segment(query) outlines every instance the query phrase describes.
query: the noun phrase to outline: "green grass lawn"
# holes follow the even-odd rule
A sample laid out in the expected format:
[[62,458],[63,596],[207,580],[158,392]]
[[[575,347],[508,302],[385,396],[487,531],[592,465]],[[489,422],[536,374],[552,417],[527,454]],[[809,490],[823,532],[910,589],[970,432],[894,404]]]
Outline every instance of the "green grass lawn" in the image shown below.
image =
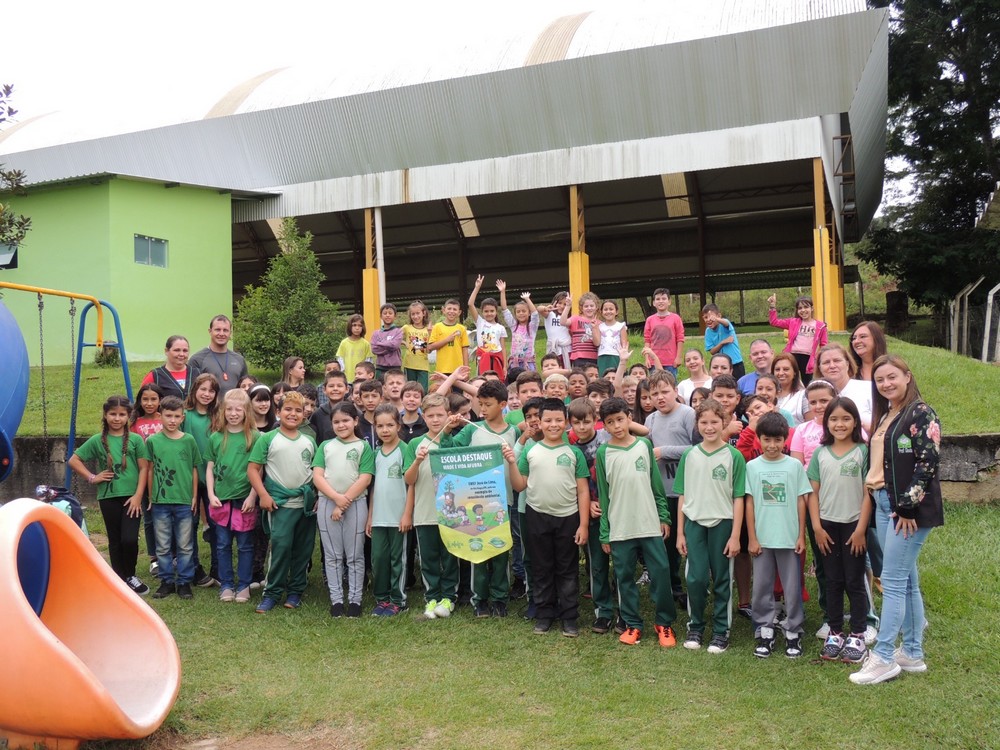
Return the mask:
[[[897,339],[889,339],[889,350],[904,357],[914,371],[925,399],[939,414],[945,434],[975,434],[1000,431],[1000,367],[952,354],[947,350],[909,344]],[[99,430],[102,403],[108,395],[124,392],[121,370],[98,368],[92,365],[84,365],[78,419],[78,435],[88,436]],[[64,435],[68,433],[72,394],[72,369],[68,366],[46,367],[46,388],[48,408],[48,430],[50,435]],[[18,435],[42,435],[42,406],[40,369],[32,368],[27,408]],[[750,339],[760,336],[769,340],[777,352],[785,345],[783,335],[769,328],[767,333],[753,335],[741,334],[740,343],[748,363]],[[149,370],[162,362],[132,362],[129,367],[134,389]],[[642,347],[641,335],[633,335],[631,339],[633,350],[633,361],[639,361]],[[269,384],[278,379],[278,373],[254,369],[253,373]],[[686,348],[703,348],[703,337],[692,337],[685,342]],[[544,352],[544,335],[538,341],[539,358]],[[847,345],[847,336],[834,336],[833,339]]]
[[[993,559],[1000,528],[1000,506],[947,506],[947,526],[933,532],[921,556],[921,576],[930,626],[925,640],[929,672],[873,687],[854,686],[847,677],[854,667],[818,661],[820,642],[811,635],[820,624],[815,600],[807,605],[807,655],[793,662],[780,651],[765,662],[753,657],[749,622],[736,618],[730,651],[722,655],[661,649],[652,636],[636,647],[621,646],[613,636],[590,634],[591,615],[582,608],[580,639],[533,635],[516,602],[508,619],[475,620],[465,607],[448,620],[424,621],[409,611],[393,619],[371,618],[368,595],[363,619],[332,621],[318,571],[314,569],[303,609],[255,616],[250,605],[220,604],[216,590],[197,590],[194,602],[149,600],[175,634],[184,666],[180,696],[162,729],[144,743],[89,743],[84,748],[190,747],[201,738],[248,739],[248,747],[262,748],[261,735],[323,740],[323,746],[379,748],[425,747],[682,748],[963,748],[1000,746],[1000,692],[996,655],[1000,646],[1000,568],[982,561]],[[87,519],[96,540],[102,529],[99,514],[90,511]],[[410,591],[415,610],[423,606],[421,591]],[[142,669],[142,654],[136,654],[136,669]],[[677,623],[683,634],[686,614]]]

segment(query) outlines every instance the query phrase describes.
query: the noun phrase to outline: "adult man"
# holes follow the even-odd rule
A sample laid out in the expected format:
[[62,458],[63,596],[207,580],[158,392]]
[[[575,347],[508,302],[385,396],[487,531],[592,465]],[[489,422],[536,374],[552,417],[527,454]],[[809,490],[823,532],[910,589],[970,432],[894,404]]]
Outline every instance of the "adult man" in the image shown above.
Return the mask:
[[197,352],[190,360],[190,364],[201,373],[211,373],[219,380],[221,395],[237,387],[241,379],[247,375],[248,371],[245,359],[239,354],[229,349],[228,345],[232,335],[232,323],[228,317],[220,314],[212,319],[209,327],[210,337],[210,345]]
[[747,374],[739,379],[738,386],[743,395],[754,395],[758,376],[769,373],[774,356],[770,343],[763,339],[756,339],[750,345],[750,359],[754,367],[754,371]]

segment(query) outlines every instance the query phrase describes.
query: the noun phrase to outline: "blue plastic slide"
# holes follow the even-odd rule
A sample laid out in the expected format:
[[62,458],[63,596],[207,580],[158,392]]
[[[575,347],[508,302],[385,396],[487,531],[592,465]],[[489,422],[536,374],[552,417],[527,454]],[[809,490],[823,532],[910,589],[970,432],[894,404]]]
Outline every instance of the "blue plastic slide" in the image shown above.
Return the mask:
[[0,481],[4,480],[12,471],[14,458],[13,443],[14,437],[19,426],[26,406],[29,380],[29,363],[27,351],[21,331],[12,314],[4,304],[0,301]]

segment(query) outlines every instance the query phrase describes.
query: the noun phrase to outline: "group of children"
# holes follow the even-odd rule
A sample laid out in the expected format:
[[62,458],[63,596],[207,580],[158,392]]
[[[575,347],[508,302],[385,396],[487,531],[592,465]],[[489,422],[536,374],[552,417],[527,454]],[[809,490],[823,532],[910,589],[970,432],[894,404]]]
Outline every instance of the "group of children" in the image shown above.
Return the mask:
[[[794,431],[767,396],[741,397],[734,373],[715,376],[708,394],[694,409],[678,397],[675,373],[683,353],[683,328],[665,289],[657,289],[644,331],[646,364],[625,369],[631,354],[616,305],[582,294],[576,316],[565,293],[537,308],[525,292],[511,312],[502,280],[497,282],[500,304],[489,298],[476,307],[482,276],[469,297],[480,377],[469,379],[468,336],[457,299],[445,302],[442,321],[430,326],[425,305],[413,302],[406,327],[396,328],[394,306],[382,307],[382,328],[366,340],[364,320],[354,315],[336,358],[328,362],[322,387],[281,383],[273,389],[248,381],[222,395],[214,375],[200,374],[190,384],[186,403],[144,385],[135,407],[116,395],[105,402],[102,433],[85,442],[70,460],[71,467],[97,487],[113,569],[140,595],[148,591],[136,575],[139,517],[149,508],[159,587],[153,596],[191,598],[198,571],[199,508],[205,502],[212,559],[210,579],[218,579],[221,601],[249,602],[255,583],[263,588],[256,612],[301,606],[318,529],[331,617],[359,617],[366,575],[370,576],[376,616],[394,616],[406,608],[410,545],[416,544],[427,619],[449,617],[461,600],[464,566],[445,546],[438,531],[435,484],[428,455],[451,446],[500,445],[505,461],[506,498],[516,549],[471,567],[467,583],[475,617],[506,617],[513,573],[527,595],[535,632],[578,636],[580,548],[585,552],[595,634],[615,630],[623,644],[638,644],[644,632],[636,570],[650,583],[656,639],[663,647],[674,647],[677,604],[687,604],[689,619],[683,646],[719,654],[729,648],[734,560],[752,558],[753,587],[736,575],[740,606],[754,621],[757,657],[769,656],[782,629],[789,658],[803,654],[803,557],[808,527],[824,564],[828,629],[822,657],[855,662],[864,658],[869,597],[864,588],[864,551],[870,505],[863,501],[862,468],[867,460],[857,409],[821,380],[809,385],[813,420]],[[705,309],[714,350],[739,349],[717,309]],[[534,341],[540,317],[553,334],[536,373]],[[844,627],[843,593],[850,599],[849,628]]]

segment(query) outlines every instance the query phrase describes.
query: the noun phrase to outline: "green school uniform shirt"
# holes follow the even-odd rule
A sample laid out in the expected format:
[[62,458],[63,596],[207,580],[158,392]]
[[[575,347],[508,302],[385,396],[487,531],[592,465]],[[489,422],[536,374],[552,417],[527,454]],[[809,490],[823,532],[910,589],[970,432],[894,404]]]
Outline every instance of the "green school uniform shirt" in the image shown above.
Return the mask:
[[[339,493],[344,493],[362,474],[373,475],[375,470],[375,460],[374,453],[367,441],[358,438],[347,442],[335,437],[323,442],[313,458],[312,467],[323,469],[326,481]],[[367,489],[354,500],[363,499],[369,494]]]
[[97,485],[97,500],[112,498],[129,498],[138,492],[139,468],[139,461],[148,459],[147,451],[141,437],[136,433],[126,433],[127,440],[125,468],[121,468],[123,437],[107,435],[108,451],[105,451],[100,434],[93,436],[74,451],[75,455],[86,463],[93,462],[94,473],[99,473],[108,469],[107,457],[110,453],[114,478],[111,482],[102,482]]
[[[502,432],[497,432],[492,429],[484,422],[479,422],[474,424],[468,424],[458,433],[452,436],[442,435],[441,440],[443,447],[467,447],[501,445],[505,443],[513,448],[521,434],[516,427],[508,425]],[[514,505],[514,494],[510,482],[509,470],[504,462],[504,475],[508,506]]]
[[771,549],[794,549],[799,532],[798,498],[803,495],[809,495],[812,490],[803,465],[796,459],[786,455],[772,462],[761,456],[746,463],[746,493],[753,497],[754,522],[757,538],[762,548]]
[[[250,493],[252,488],[247,473],[253,442],[250,449],[247,448],[243,430],[235,433],[214,432],[209,438],[208,450],[205,456],[206,463],[212,462],[216,496],[222,501],[237,501],[242,503]],[[254,433],[254,443],[258,435]]]
[[[294,490],[310,482],[312,477],[311,466],[316,449],[315,442],[303,433],[298,433],[296,438],[292,439],[281,433],[280,428],[259,435],[250,453],[249,462],[266,467],[267,477],[288,490]],[[304,502],[302,496],[287,499],[283,507],[292,508],[304,508]]]
[[538,512],[557,517],[567,517],[579,513],[577,479],[588,479],[589,475],[586,459],[579,448],[564,443],[553,447],[543,443],[536,443],[519,455],[518,468],[521,474],[528,479],[525,502]]
[[[429,455],[419,466],[417,479],[414,485],[415,491],[415,501],[413,522],[414,526],[436,526],[438,522],[436,503],[435,485],[430,467]],[[426,442],[431,452],[438,450],[440,446],[425,435],[408,443],[404,455],[404,474],[412,466],[415,461],[416,454],[421,445]]]
[[398,528],[405,509],[406,497],[406,486],[403,476],[403,470],[406,442],[401,442],[387,454],[380,448],[375,451],[375,469],[371,500],[372,526]]
[[[192,436],[195,440],[202,457],[207,454],[209,438],[212,433],[212,418],[207,414],[201,414],[194,410],[186,410],[184,419],[180,427],[181,431]],[[203,461],[198,467],[199,482],[204,485],[206,465]]]
[[862,505],[865,500],[865,470],[868,460],[868,448],[862,444],[856,444],[842,456],[837,456],[830,446],[820,446],[813,453],[807,473],[808,478],[820,485],[818,494],[820,518],[831,522],[844,523],[856,522],[860,517]]
[[638,436],[629,446],[623,447],[605,443],[598,448],[595,462],[600,506],[602,511],[600,522],[600,542],[607,543],[661,535],[660,523],[670,524],[670,516],[663,485],[650,442]]
[[723,520],[733,518],[733,499],[745,496],[745,483],[746,461],[732,445],[726,444],[712,452],[706,452],[700,444],[690,447],[682,454],[674,481],[674,493],[684,496],[683,513],[685,518],[693,520],[706,527],[714,527]]
[[184,432],[178,439],[168,438],[164,431],[147,439],[146,446],[152,466],[153,482],[151,502],[158,504],[177,504],[190,505],[192,501],[192,471],[202,464],[202,457],[194,437]]

